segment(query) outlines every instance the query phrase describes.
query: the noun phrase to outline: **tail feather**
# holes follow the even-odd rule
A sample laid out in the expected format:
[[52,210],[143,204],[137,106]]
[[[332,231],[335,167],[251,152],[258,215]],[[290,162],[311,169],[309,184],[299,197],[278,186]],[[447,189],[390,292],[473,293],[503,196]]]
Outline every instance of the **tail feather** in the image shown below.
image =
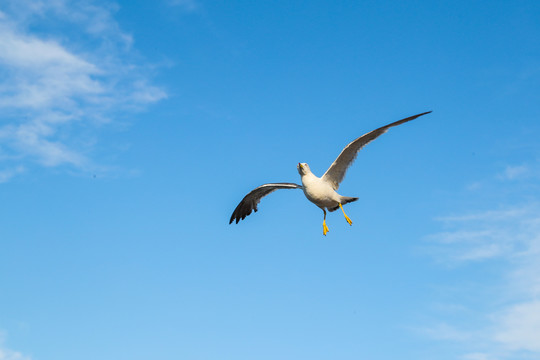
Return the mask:
[[358,200],[360,198],[356,197],[342,197],[342,205],[352,202],[354,202]]
[[[351,202],[357,201],[360,198],[356,197],[347,197],[343,196],[342,198],[341,196],[341,204],[344,205]],[[328,208],[328,211],[332,212],[338,209],[339,209],[339,205],[333,208]]]

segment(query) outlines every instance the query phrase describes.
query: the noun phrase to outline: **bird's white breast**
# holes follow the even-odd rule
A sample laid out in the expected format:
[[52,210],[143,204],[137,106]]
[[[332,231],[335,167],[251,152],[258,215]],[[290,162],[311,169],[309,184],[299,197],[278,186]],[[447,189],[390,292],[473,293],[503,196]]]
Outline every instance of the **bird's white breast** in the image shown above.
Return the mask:
[[302,180],[303,190],[306,197],[312,202],[318,206],[323,207],[334,207],[338,205],[339,201],[339,196],[334,190],[330,184],[317,177],[311,173],[302,176]]

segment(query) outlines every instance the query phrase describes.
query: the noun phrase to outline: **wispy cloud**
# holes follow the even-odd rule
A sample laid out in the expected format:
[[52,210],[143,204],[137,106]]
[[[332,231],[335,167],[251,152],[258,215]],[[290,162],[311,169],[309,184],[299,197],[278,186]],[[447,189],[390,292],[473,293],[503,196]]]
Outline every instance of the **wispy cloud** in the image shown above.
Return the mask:
[[[496,359],[526,359],[540,357],[540,272],[540,206],[538,202],[529,201],[525,204],[509,206],[494,210],[472,212],[464,215],[442,217],[437,220],[448,230],[428,236],[428,240],[435,248],[434,254],[438,259],[455,267],[466,266],[479,268],[484,265],[498,268],[501,275],[500,279],[491,279],[494,288],[488,292],[497,296],[484,299],[482,308],[471,309],[481,320],[474,323],[475,331],[466,331],[452,324],[435,325],[423,332],[433,337],[461,342],[471,351],[464,355],[463,359],[473,360]],[[476,285],[486,286],[485,278]],[[471,297],[470,286],[467,290],[467,296]],[[472,277],[468,282],[475,281]]]
[[530,300],[510,306],[499,314],[497,314],[496,321],[497,327],[494,336],[495,340],[511,350],[525,350],[536,353],[540,357],[540,300]]
[[503,172],[498,176],[502,179],[509,180],[515,180],[519,179],[524,178],[531,175],[531,169],[526,165],[519,165],[515,166],[507,166]]
[[502,209],[485,211],[456,216],[449,216],[438,218],[438,221],[451,230],[433,234],[427,237],[430,242],[435,243],[439,254],[438,259],[450,263],[486,260],[497,258],[511,259],[520,251],[533,245],[529,242],[540,229],[536,228],[535,218],[539,207],[536,203]]
[[5,335],[4,333],[0,331],[0,360],[31,360],[31,357],[23,354],[21,352],[12,350],[8,348],[4,345],[5,341],[4,342]]
[[[132,37],[121,30],[113,18],[114,7],[101,7],[88,2],[61,0],[47,1],[33,0],[9,0],[0,5],[0,111],[3,119],[0,128],[0,158],[7,168],[19,168],[27,162],[33,162],[48,167],[67,165],[85,170],[96,166],[89,155],[93,142],[81,136],[82,128],[88,135],[88,130],[108,122],[122,109],[137,110],[166,97],[166,92],[150,83],[143,66],[132,61]],[[14,175],[7,170],[2,170],[4,181]],[[41,31],[33,30],[37,24]]]
[[470,353],[466,354],[461,358],[464,360],[494,360],[494,358],[485,353],[476,352],[474,353]]
[[0,360],[30,360],[31,358],[22,354],[22,353],[5,348],[0,347]]
[[18,167],[5,169],[0,171],[0,183],[3,183],[8,181],[13,177],[25,171],[25,168],[22,166],[16,166]]
[[429,336],[431,338],[439,340],[459,341],[463,341],[471,339],[475,337],[473,333],[462,330],[455,327],[446,323],[440,323],[433,326],[419,329],[418,330],[425,335]]

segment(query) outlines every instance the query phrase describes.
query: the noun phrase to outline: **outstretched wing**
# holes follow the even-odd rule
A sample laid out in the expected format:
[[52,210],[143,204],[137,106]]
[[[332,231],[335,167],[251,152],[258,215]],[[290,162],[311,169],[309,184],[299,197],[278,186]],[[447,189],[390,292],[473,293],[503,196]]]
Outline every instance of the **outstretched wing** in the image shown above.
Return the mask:
[[350,143],[345,147],[337,158],[328,169],[322,177],[323,180],[329,182],[336,191],[339,187],[339,184],[343,179],[347,170],[355,159],[358,153],[364,146],[386,132],[390,128],[415,119],[425,114],[432,113],[430,111],[419,114],[397,121],[374,130],[363,135]]
[[269,194],[278,189],[297,189],[303,186],[292,183],[270,183],[259,186],[246,195],[238,205],[231,216],[229,224],[236,220],[236,224],[254,211],[257,212],[257,205],[263,197]]

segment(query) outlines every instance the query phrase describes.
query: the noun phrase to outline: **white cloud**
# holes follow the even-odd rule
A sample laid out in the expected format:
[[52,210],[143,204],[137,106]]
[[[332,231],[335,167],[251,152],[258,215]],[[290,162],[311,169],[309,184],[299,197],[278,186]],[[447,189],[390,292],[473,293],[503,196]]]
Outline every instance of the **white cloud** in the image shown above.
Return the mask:
[[464,331],[446,323],[442,323],[426,328],[420,329],[421,332],[430,337],[434,339],[440,340],[461,341],[467,340],[473,338],[474,334]]
[[510,180],[515,180],[526,177],[531,174],[530,173],[531,171],[529,167],[525,165],[520,165],[518,166],[507,166],[504,171],[499,177],[503,179]]
[[[450,324],[436,325],[431,328],[431,336],[438,336],[442,339],[460,341],[473,351],[462,357],[469,360],[502,359],[540,358],[540,287],[540,204],[530,203],[525,205],[472,213],[459,216],[451,216],[437,219],[450,230],[429,236],[428,240],[439,250],[433,253],[445,262],[450,262],[457,266],[466,264],[480,266],[496,260],[503,277],[495,281],[496,290],[491,290],[498,296],[485,300],[485,307],[473,310],[483,321],[476,321],[474,331],[466,332]],[[467,288],[467,296],[473,296]],[[485,287],[485,281],[478,284]]]
[[482,188],[482,183],[478,181],[470,183],[466,187],[466,189],[470,191],[476,191]]
[[473,213],[457,216],[441,217],[437,219],[446,227],[453,229],[428,236],[427,239],[436,244],[440,256],[439,260],[450,262],[460,262],[477,261],[503,257],[508,259],[525,247],[534,246],[530,242],[540,228],[534,221],[539,206],[532,204],[527,205]]
[[6,80],[0,87],[0,108],[11,110],[39,111],[39,115],[46,115],[41,112],[55,110],[65,113],[74,111],[77,107],[77,99],[88,100],[92,97],[105,92],[104,86],[97,78],[99,71],[97,66],[68,51],[58,43],[50,40],[45,41],[35,37],[15,32],[15,30],[3,24],[0,27],[0,65],[4,71],[10,72],[4,76]]
[[31,357],[25,355],[20,352],[12,350],[6,347],[5,348],[4,342],[5,334],[2,332],[0,332],[0,360],[31,360]]
[[18,167],[6,169],[0,171],[0,183],[3,183],[8,181],[15,176],[25,171],[24,167],[22,166],[18,166]]
[[478,246],[474,248],[467,252],[463,253],[455,259],[463,261],[476,260],[482,260],[492,258],[499,256],[505,252],[506,246],[499,244],[488,244],[486,245]]
[[540,357],[540,300],[534,300],[529,302],[519,303],[511,306],[498,315],[496,320],[497,328],[494,339],[508,348],[512,350],[525,350],[537,353]]
[[[30,161],[49,167],[67,165],[88,171],[95,166],[89,155],[92,149],[88,140],[80,136],[80,129],[88,130],[97,125],[109,121],[118,110],[137,110],[166,97],[166,93],[158,87],[151,85],[142,67],[131,61],[132,36],[122,32],[113,18],[114,6],[101,7],[89,2],[61,0],[11,0],[0,5],[0,113],[4,120],[0,128],[0,157],[7,167],[16,168]],[[39,33],[29,30],[37,23],[44,28]],[[8,170],[3,170],[5,180],[10,178]],[[55,28],[64,26],[61,31]]]
[[476,353],[471,353],[465,354],[462,358],[462,359],[467,360],[488,360],[495,359],[485,353],[475,352]]
[[30,360],[31,358],[22,354],[22,353],[8,349],[4,348],[0,348],[0,360]]

